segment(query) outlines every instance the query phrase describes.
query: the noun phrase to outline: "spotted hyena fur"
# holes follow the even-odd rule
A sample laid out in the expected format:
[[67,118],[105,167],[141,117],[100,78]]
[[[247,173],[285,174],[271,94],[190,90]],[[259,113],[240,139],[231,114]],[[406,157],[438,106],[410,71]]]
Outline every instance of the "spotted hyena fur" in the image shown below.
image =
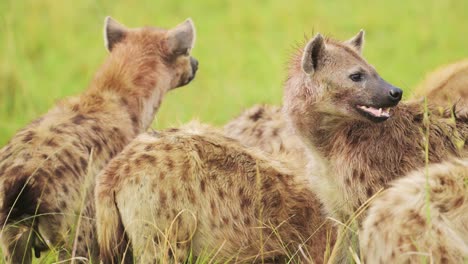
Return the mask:
[[[418,91],[414,97],[427,96],[430,103],[437,103],[444,107],[430,105],[427,110],[420,102],[404,103],[395,109],[394,117],[382,124],[371,124],[349,118],[348,122],[340,122],[340,117],[334,117],[319,108],[312,111],[305,109],[298,110],[298,102],[302,103],[301,109],[330,99],[323,95],[318,98],[309,99],[314,88],[318,90],[323,89],[320,85],[312,88],[304,76],[300,67],[301,58],[299,54],[292,65],[286,88],[300,87],[292,91],[300,100],[291,99],[283,108],[295,122],[300,123],[310,117],[309,112],[314,114],[310,120],[302,126],[302,134],[316,128],[316,135],[306,135],[305,144],[311,144],[311,138],[315,141],[309,149],[298,137],[298,130],[292,131],[287,121],[288,115],[284,116],[279,106],[255,106],[247,110],[224,127],[226,135],[230,136],[249,146],[257,147],[272,154],[276,157],[289,156],[288,165],[293,168],[307,162],[312,172],[319,167],[325,167],[328,173],[314,173],[316,192],[329,210],[329,215],[345,221],[351,215],[377,191],[387,186],[389,182],[416,168],[425,166],[425,131],[429,130],[429,155],[431,163],[441,161],[451,155],[460,156],[466,155],[466,150],[463,146],[467,136],[466,110],[463,106],[466,90],[463,85],[463,74],[466,70],[466,62],[462,61],[431,74]],[[445,109],[446,105],[456,103],[457,108]],[[458,113],[456,117],[451,116],[451,112]],[[291,113],[292,108],[296,108],[296,113]],[[332,122],[323,122],[326,117]],[[454,120],[458,125],[454,126]]]
[[295,258],[304,255],[322,264],[327,254],[326,247],[333,244],[333,236],[329,222],[322,216],[320,205],[316,197],[308,188],[307,179],[295,174],[281,163],[260,151],[246,148],[238,142],[213,129],[197,124],[192,124],[181,128],[164,131],[154,134],[143,134],[131,143],[122,153],[112,160],[97,180],[96,196],[97,222],[103,263],[116,263],[123,259],[128,242],[137,263],[185,262],[190,252],[194,257],[203,256],[220,261],[249,263],[276,260],[279,256]]
[[[292,166],[300,168],[307,164],[308,160],[305,148],[295,133],[287,123],[281,106],[267,105],[256,105],[244,111],[237,117],[227,123],[224,127],[225,134],[240,141],[248,146],[257,147],[272,154],[276,157],[281,158],[286,157]],[[468,106],[468,78],[466,78],[468,71],[468,60],[464,60],[442,67],[428,74],[424,81],[416,87],[415,91],[411,98],[417,99],[427,97],[430,103],[442,106],[451,106],[456,104],[456,107],[464,109]]]
[[428,74],[423,82],[416,87],[414,94],[415,97],[427,97],[430,102],[442,105],[447,105],[459,104],[468,107],[468,58],[451,64],[443,66]]
[[6,146],[0,150],[0,218],[2,251],[8,263],[31,263],[33,247],[36,256],[40,256],[40,252],[55,247],[60,251],[59,258],[63,260],[72,257],[83,257],[97,263],[98,252],[97,241],[94,226],[94,208],[93,193],[95,176],[111,158],[121,151],[126,144],[138,134],[146,130],[151,123],[165,93],[173,88],[187,84],[194,76],[196,69],[196,61],[187,55],[193,44],[194,32],[193,25],[190,20],[171,30],[165,30],[152,28],[128,29],[107,17],[105,25],[105,34],[106,46],[110,53],[88,88],[81,96],[64,100],[44,115],[17,133]]
[[363,224],[360,236],[361,249],[366,263],[465,263],[468,259],[468,159],[442,163],[424,168],[392,183],[391,187],[373,201]]
[[[188,128],[158,135],[145,135],[138,138],[124,152],[111,162],[98,180],[96,191],[97,216],[101,253],[106,264],[118,261],[131,249],[137,261],[147,262],[168,260],[183,261],[187,257],[189,242],[194,256],[207,252],[213,253],[218,260],[253,261],[248,257],[261,255],[266,258],[287,255],[281,249],[297,252],[297,242],[313,236],[313,240],[303,248],[305,252],[324,252],[323,246],[327,236],[323,233],[310,232],[326,221],[320,210],[322,201],[326,213],[337,221],[346,222],[372,195],[395,179],[414,169],[424,167],[427,147],[430,162],[438,162],[452,155],[461,157],[467,153],[463,144],[468,134],[468,117],[457,113],[436,111],[417,102],[403,103],[391,109],[392,117],[386,121],[377,123],[355,111],[351,102],[373,102],[375,95],[392,86],[382,80],[375,71],[359,54],[364,40],[362,32],[348,42],[340,42],[316,36],[291,61],[288,79],[285,84],[284,109],[288,122],[296,132],[308,154],[309,163],[303,175],[289,168],[286,162],[275,161],[272,156],[255,148],[250,148],[208,130]],[[348,79],[350,69],[363,71],[370,79],[364,85]],[[273,236],[270,226],[279,226],[278,236]],[[314,260],[323,261],[318,254],[312,254]],[[426,144],[425,137],[431,139],[431,144]],[[342,251],[335,260],[342,260]],[[264,242],[265,236],[272,239]]]
[[255,147],[272,154],[275,158],[279,158],[288,161],[292,168],[300,170],[304,169],[307,163],[307,154],[302,143],[290,126],[288,126],[281,107],[264,105],[257,105],[247,110],[224,126],[224,131],[225,135],[233,138],[250,147]]
[[[369,90],[369,83],[377,76],[374,68],[361,57],[360,52],[363,40],[359,41],[360,45],[351,45],[330,40],[317,35],[306,45],[306,49],[293,57],[285,85],[284,108],[288,120],[307,149],[310,164],[307,170],[313,191],[324,205],[327,215],[344,223],[357,219],[359,224],[365,213],[356,214],[363,205],[376,193],[394,180],[414,170],[425,166],[427,157],[430,163],[440,162],[452,156],[461,157],[467,156],[468,117],[465,113],[448,109],[441,111],[435,107],[425,105],[420,102],[403,102],[390,109],[391,118],[376,122],[356,110],[356,105],[363,104],[372,105],[375,97],[369,95],[374,91],[385,91],[386,84],[378,85]],[[355,82],[349,77],[356,69],[369,79],[364,82]],[[336,61],[337,55],[343,61]]]

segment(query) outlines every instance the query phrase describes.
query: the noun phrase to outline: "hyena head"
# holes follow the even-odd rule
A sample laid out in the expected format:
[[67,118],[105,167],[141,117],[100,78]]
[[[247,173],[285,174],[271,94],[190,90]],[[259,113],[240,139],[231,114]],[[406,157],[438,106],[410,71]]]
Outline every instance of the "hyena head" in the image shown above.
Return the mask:
[[133,28],[131,29],[126,27],[110,17],[106,17],[105,21],[104,32],[105,45],[111,55],[120,60],[120,65],[126,65],[127,69],[134,69],[130,77],[133,85],[149,90],[153,89],[157,87],[165,92],[174,88],[184,86],[194,79],[198,66],[198,61],[194,58],[190,56],[191,49],[193,48],[196,36],[195,28],[191,19],[187,19],[182,23],[171,29],[167,30],[161,28],[151,27]]
[[[295,101],[302,101],[302,103],[315,105],[321,111],[335,117],[341,118],[367,120],[374,122],[386,121],[392,114],[391,108],[397,105],[402,96],[402,90],[388,83],[381,78],[374,68],[363,59],[361,52],[364,41],[364,33],[362,29],[357,35],[345,42],[339,42],[323,38],[319,33],[309,41],[302,52],[301,57],[297,57],[291,70],[291,75],[286,86],[285,105],[294,107]],[[306,109],[301,109],[306,112]]]

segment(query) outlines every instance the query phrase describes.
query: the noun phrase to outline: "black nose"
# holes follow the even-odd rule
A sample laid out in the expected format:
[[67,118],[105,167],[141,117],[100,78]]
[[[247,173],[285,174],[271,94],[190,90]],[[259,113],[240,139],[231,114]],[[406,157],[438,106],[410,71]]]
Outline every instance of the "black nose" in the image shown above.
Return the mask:
[[190,60],[191,65],[193,73],[195,73],[198,69],[198,60],[194,59],[196,58],[191,57]]
[[402,97],[403,91],[401,89],[394,87],[392,88],[391,88],[389,92],[390,98],[393,101],[400,101]]

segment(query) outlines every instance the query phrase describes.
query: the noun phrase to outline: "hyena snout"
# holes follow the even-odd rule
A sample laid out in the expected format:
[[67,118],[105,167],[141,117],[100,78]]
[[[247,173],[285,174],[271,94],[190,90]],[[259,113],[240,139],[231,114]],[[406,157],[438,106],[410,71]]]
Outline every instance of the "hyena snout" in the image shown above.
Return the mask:
[[190,57],[190,61],[192,72],[191,76],[189,78],[188,82],[192,81],[195,77],[196,73],[197,72],[199,63],[198,60],[192,57]]
[[401,89],[390,84],[381,79],[370,88],[370,96],[369,100],[363,99],[365,100],[359,99],[356,108],[359,113],[372,121],[377,122],[381,122],[387,120],[392,114],[392,108],[396,106],[400,101],[404,92]]
[[374,96],[373,100],[374,105],[378,107],[391,107],[395,106],[399,103],[402,98],[403,93],[402,89],[399,88],[394,86],[393,85],[388,83],[383,80],[381,80],[379,85],[378,86],[379,88],[375,90],[376,92],[375,96]]
[[198,60],[190,56],[186,64],[186,66],[184,70],[180,75],[180,77],[178,83],[175,87],[176,88],[181,87],[187,85],[192,81],[195,79],[198,68],[199,63]]
[[401,100],[403,92],[400,88],[394,87],[393,87],[389,90],[388,97],[389,95],[389,100],[396,102],[399,102]]

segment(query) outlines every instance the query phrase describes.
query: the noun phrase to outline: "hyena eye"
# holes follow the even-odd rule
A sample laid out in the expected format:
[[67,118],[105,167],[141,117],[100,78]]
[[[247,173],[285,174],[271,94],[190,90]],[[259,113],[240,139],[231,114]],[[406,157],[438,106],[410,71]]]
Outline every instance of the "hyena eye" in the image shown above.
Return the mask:
[[364,75],[361,73],[355,73],[353,74],[352,74],[348,77],[354,82],[359,82],[363,80],[364,79]]

